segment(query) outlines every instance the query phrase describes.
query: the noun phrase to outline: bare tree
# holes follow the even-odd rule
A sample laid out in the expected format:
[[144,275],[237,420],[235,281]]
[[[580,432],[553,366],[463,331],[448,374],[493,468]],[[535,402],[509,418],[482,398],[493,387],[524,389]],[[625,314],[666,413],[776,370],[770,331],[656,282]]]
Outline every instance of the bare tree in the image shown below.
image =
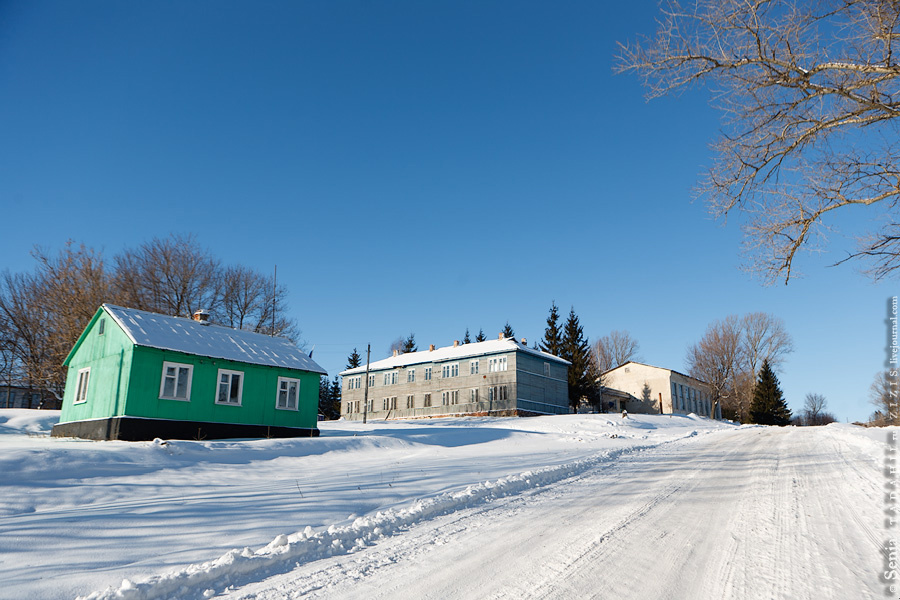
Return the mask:
[[690,375],[708,384],[712,391],[711,418],[715,417],[718,406],[722,406],[724,416],[735,419],[740,413],[735,397],[736,375],[743,361],[744,348],[741,342],[741,326],[737,316],[732,315],[710,324],[699,342],[689,347],[686,361]]
[[640,350],[638,341],[632,337],[628,331],[615,330],[600,338],[594,344],[593,349],[598,369],[602,373],[619,366],[630,360],[640,360]]
[[869,419],[874,425],[900,425],[900,390],[897,370],[885,370],[876,375],[870,387],[870,401],[877,409]]
[[826,425],[836,421],[835,417],[824,409],[827,407],[827,401],[824,395],[817,393],[808,393],[805,397],[801,420],[803,425],[810,426],[815,426]]
[[116,258],[116,288],[129,306],[158,313],[190,317],[197,309],[204,309],[214,312],[219,308],[221,277],[220,263],[201,247],[193,234],[186,235],[172,234],[165,238],[156,238],[142,245],[136,250],[126,250]]
[[763,362],[768,361],[774,370],[783,362],[784,356],[793,350],[793,341],[780,318],[765,313],[755,312],[740,317],[732,315],[710,324],[699,342],[689,347],[686,360],[689,374],[705,382],[712,388],[713,400],[710,415],[715,415],[716,405],[721,404],[723,415],[746,422],[757,374]]
[[269,335],[277,335],[289,338],[302,347],[299,328],[294,320],[288,317],[288,308],[286,303],[287,291],[284,286],[274,284],[274,276],[265,275],[253,269],[238,265],[228,267],[223,270],[220,284],[221,300],[213,314],[214,320],[234,328],[248,330]]
[[823,229],[854,206],[869,206],[880,215],[881,225],[864,235],[848,258],[864,258],[871,274],[878,279],[900,268],[900,227],[895,220],[900,191],[900,147],[896,117],[900,116],[900,67],[893,49],[900,36],[900,2],[881,0],[824,0],[816,2],[793,2],[786,0],[697,0],[684,7],[676,0],[664,0],[656,36],[621,45],[618,71],[635,71],[643,80],[652,99],[699,82],[714,90],[714,104],[725,116],[724,131],[715,145],[717,158],[698,190],[708,199],[713,216],[724,218],[734,212],[745,214],[750,266],[768,281],[791,279],[796,252],[823,242]]
[[20,379],[23,384],[30,388],[49,387],[60,391],[65,380],[61,366],[55,364],[51,344],[52,340],[48,326],[51,317],[44,312],[44,304],[41,300],[40,281],[33,275],[13,274],[7,271],[0,276],[0,314],[4,329],[4,344],[12,353],[12,378]]
[[49,359],[52,364],[52,376],[48,388],[61,394],[65,384],[66,372],[63,366],[64,360],[101,304],[116,301],[104,258],[101,253],[82,244],[76,246],[71,240],[55,255],[36,247],[32,255],[38,261],[34,302],[41,307],[41,312],[45,320],[43,324],[49,337]]

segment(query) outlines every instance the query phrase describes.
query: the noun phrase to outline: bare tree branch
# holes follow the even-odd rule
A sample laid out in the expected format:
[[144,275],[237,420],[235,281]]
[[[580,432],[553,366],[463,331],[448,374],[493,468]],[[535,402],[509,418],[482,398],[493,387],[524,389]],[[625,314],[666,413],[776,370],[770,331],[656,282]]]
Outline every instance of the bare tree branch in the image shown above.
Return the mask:
[[717,158],[697,191],[707,199],[711,213],[721,219],[735,212],[749,217],[743,229],[748,240],[749,268],[770,282],[795,276],[794,260],[800,251],[824,242],[823,232],[852,206],[876,207],[885,222],[884,229],[863,236],[850,257],[873,265],[867,272],[877,279],[893,273],[900,265],[900,245],[896,241],[896,211],[900,193],[900,150],[897,145],[900,110],[900,67],[892,51],[899,38],[900,2],[885,0],[825,0],[814,2],[779,0],[697,0],[686,9],[675,0],[664,1],[657,36],[620,46],[618,70],[635,72],[644,80],[650,99],[676,92],[695,83],[708,85],[715,93],[714,104],[724,115],[724,129],[714,147]]

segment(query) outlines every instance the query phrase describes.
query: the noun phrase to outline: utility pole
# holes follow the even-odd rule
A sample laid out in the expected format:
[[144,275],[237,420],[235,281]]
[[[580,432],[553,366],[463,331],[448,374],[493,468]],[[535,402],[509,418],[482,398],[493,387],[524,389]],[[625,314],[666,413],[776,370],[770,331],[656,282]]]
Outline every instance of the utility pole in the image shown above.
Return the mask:
[[367,359],[365,381],[364,398],[364,402],[363,423],[366,424],[367,418],[368,397],[369,377],[370,353],[370,344],[367,344]]

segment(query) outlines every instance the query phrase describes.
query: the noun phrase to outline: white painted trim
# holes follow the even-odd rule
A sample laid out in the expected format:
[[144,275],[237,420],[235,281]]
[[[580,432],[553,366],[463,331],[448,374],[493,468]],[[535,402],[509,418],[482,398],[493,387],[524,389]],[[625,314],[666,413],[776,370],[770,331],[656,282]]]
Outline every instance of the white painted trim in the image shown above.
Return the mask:
[[[78,370],[77,375],[75,395],[74,397],[73,404],[82,404],[87,402],[87,394],[90,383],[90,375],[91,367],[86,367]],[[86,375],[84,381],[84,385],[82,388],[82,374]]]
[[[192,386],[192,377],[193,365],[185,363],[181,363],[164,361],[162,366],[159,399],[188,402],[190,401]],[[164,395],[165,382],[166,378],[166,371],[168,367],[172,367],[176,368],[176,373],[175,390],[177,390],[178,379],[177,376],[177,369],[184,367],[188,369],[186,390],[187,394],[185,398],[180,398],[176,396],[168,396]]]
[[[295,412],[299,411],[299,404],[301,383],[300,379],[284,377],[278,377],[276,391],[276,399],[275,406],[276,410],[286,410]],[[279,403],[281,391],[281,385],[283,381],[288,383],[289,387],[291,382],[295,382],[297,387],[295,401],[295,405],[292,409],[290,406],[280,407]]]
[[[215,404],[226,406],[242,406],[242,394],[244,379],[244,373],[245,372],[225,369],[218,369],[216,381],[215,400]],[[222,375],[229,375],[229,380],[228,384],[229,388],[229,397],[230,395],[230,390],[233,383],[233,375],[240,375],[237,403],[227,401],[223,402],[219,400],[219,388],[222,382]]]

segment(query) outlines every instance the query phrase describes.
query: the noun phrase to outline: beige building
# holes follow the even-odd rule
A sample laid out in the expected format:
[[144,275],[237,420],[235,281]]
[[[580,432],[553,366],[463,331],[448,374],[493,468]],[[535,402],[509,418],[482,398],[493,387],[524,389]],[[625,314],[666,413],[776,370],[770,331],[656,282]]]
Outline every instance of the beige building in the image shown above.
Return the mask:
[[464,344],[455,341],[453,346],[395,355],[369,364],[367,381],[365,365],[343,371],[341,414],[344,418],[358,420],[365,416],[372,419],[405,418],[457,415],[478,415],[517,416],[551,414],[565,414],[569,412],[567,376],[568,362],[556,356],[528,347],[525,342],[501,337],[496,340]]
[[[709,417],[711,413],[713,401],[710,388],[706,383],[677,371],[636,362],[630,361],[603,374],[603,386],[610,389],[611,401],[616,402],[616,409],[639,413],[686,414],[692,413]],[[717,406],[715,418],[721,418],[721,411]],[[604,388],[603,402],[607,402],[607,392]],[[623,398],[621,394],[627,394],[629,398]]]

